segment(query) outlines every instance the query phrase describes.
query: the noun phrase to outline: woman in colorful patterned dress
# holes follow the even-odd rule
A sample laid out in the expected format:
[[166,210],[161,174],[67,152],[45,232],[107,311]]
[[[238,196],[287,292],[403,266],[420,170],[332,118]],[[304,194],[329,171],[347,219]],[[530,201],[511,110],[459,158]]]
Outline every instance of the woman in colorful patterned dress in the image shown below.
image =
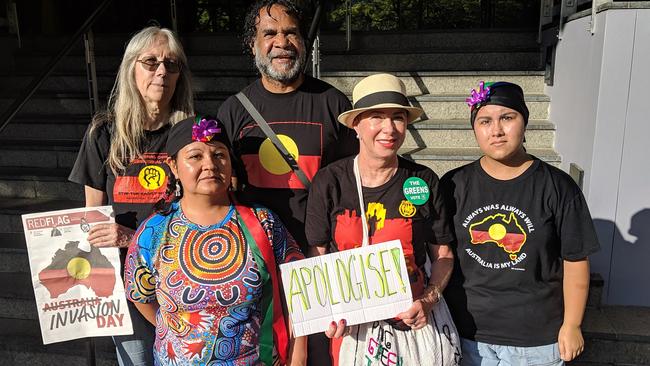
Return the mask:
[[172,127],[167,142],[168,163],[176,180],[171,184],[178,199],[142,223],[135,235],[126,260],[125,279],[127,296],[147,319],[157,327],[154,349],[154,364],[161,365],[244,365],[304,364],[306,342],[302,337],[289,345],[280,296],[278,264],[303,257],[296,243],[274,213],[260,206],[246,206],[237,202],[229,193],[232,171],[231,150],[225,131],[216,121],[196,118],[182,121]]

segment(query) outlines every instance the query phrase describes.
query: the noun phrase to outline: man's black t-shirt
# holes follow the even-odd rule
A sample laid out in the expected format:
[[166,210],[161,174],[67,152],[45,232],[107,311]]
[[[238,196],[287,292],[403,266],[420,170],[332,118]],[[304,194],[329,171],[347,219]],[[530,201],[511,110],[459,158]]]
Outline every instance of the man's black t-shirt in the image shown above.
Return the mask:
[[444,294],[459,332],[462,337],[486,343],[526,347],[557,343],[558,332],[563,320],[563,260],[579,260],[597,251],[599,246],[587,205],[581,191],[567,174],[535,158],[531,166],[520,176],[506,181],[494,179],[483,170],[479,160],[448,173],[440,180],[447,207],[453,219],[456,239],[454,246],[455,264],[453,274]]
[[77,159],[69,177],[70,181],[91,187],[107,193],[108,199],[108,204],[113,206],[116,223],[134,229],[153,212],[153,206],[165,193],[170,172],[165,162],[167,155],[164,150],[170,128],[168,124],[156,131],[145,131],[145,137],[143,142],[144,150],[141,158],[136,158],[131,160],[122,174],[114,175],[107,162],[110,145],[112,124],[104,123],[95,128],[91,135],[89,127],[83,140]]
[[[280,94],[271,93],[264,88],[260,78],[242,90],[294,157],[307,176],[311,181],[318,169],[338,159],[358,152],[358,142],[354,136],[354,131],[337,122],[337,116],[352,107],[346,96],[329,84],[306,75],[304,81],[298,89],[290,93]],[[237,98],[233,95],[222,104],[216,118],[223,123],[233,144],[234,152],[244,165],[246,177],[237,177],[245,183],[244,195],[253,202],[260,203],[276,212],[303,250],[307,248],[304,230],[304,219],[308,192]]]

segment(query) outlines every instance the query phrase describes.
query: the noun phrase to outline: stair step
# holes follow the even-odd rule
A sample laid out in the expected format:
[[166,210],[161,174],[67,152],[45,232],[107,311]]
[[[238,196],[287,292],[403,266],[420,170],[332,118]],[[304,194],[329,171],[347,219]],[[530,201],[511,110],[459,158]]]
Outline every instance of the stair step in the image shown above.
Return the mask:
[[[434,30],[406,32],[402,31],[372,32],[352,32],[351,48],[369,50],[377,53],[384,52],[388,48],[397,45],[406,49],[472,49],[478,46],[489,49],[500,48],[514,48],[535,47],[537,43],[537,33],[524,30],[491,30],[483,29],[479,31],[469,29],[467,30],[456,29],[452,30]],[[321,47],[327,50],[344,50],[347,44],[344,32],[324,33],[321,37]]]
[[[473,131],[468,120],[432,120],[418,121],[409,125],[403,148],[422,148],[426,147],[433,148],[478,148]],[[553,124],[547,121],[539,120],[530,120],[526,132],[526,147],[536,149],[552,149],[554,144],[555,128]]]
[[[527,49],[519,50],[505,49],[501,50],[489,49],[482,50],[474,48],[469,51],[439,50],[422,50],[418,53],[408,53],[403,50],[390,50],[378,53],[357,51],[347,52],[331,52],[323,51],[321,55],[321,71],[343,71],[352,70],[375,71],[486,71],[509,70],[542,70],[543,66],[539,49]],[[235,51],[206,54],[193,53],[188,60],[190,71],[195,72],[213,70],[217,67],[222,70],[243,70],[251,72],[256,71],[252,57]],[[49,58],[42,55],[17,55],[16,64],[19,71],[38,71],[47,64]],[[60,61],[55,69],[59,72],[68,71],[85,71],[85,58],[81,55],[69,55]],[[101,72],[116,72],[121,61],[121,56],[105,56],[97,55],[96,60],[96,71]]]
[[[432,72],[399,72],[395,73],[406,85],[408,95],[439,94],[459,94],[468,93],[471,89],[476,87],[481,80],[494,81],[508,81],[519,84],[526,92],[540,94],[544,93],[544,82],[540,72]],[[198,93],[213,91],[234,94],[258,78],[257,72],[236,72],[200,71],[192,73],[192,82],[193,90]],[[85,72],[69,73],[55,74],[47,78],[37,91],[51,93],[64,91],[82,94],[88,92],[87,79]],[[321,78],[346,94],[351,95],[354,85],[363,78],[374,72],[356,71],[352,72],[343,71],[339,72],[321,72]],[[23,73],[23,75],[0,76],[0,92],[16,96],[32,81],[33,75]],[[98,75],[97,83],[99,92],[104,95],[108,95],[115,80],[115,73],[103,73]]]
[[[482,156],[480,149],[476,148],[402,148],[399,152],[400,155],[432,169],[438,176],[442,176],[447,172],[458,167],[465,165],[477,159]],[[553,149],[528,149],[529,153],[552,165],[558,166],[561,161],[560,157]]]
[[[30,273],[20,272],[0,272],[0,283],[2,287],[2,290],[0,294],[0,298],[5,299],[13,299],[28,300],[35,303],[34,300],[35,297]],[[8,316],[0,315],[0,317],[6,317]]]
[[[46,345],[43,345],[38,320],[10,319],[0,317],[0,361],[1,365],[49,365],[84,366],[88,365],[87,356],[87,339],[80,339]],[[103,366],[113,365],[117,364],[114,345],[110,337],[94,337],[94,341],[97,364]]]
[[[392,72],[406,84],[407,95],[411,96],[431,94],[452,94],[469,95],[470,90],[477,87],[479,81],[508,81],[519,84],[525,90],[526,94],[543,94],[545,85],[542,72],[534,71],[523,72],[519,71],[508,72],[486,71],[435,72],[431,71],[411,71],[409,72]],[[321,78],[346,94],[351,95],[354,87],[360,80],[375,72],[363,71],[341,71],[335,72],[321,72]]]
[[[201,72],[192,74],[192,88],[196,93],[212,91],[234,94],[255,80],[258,76],[253,72],[244,73],[240,72]],[[39,87],[38,91],[52,93],[64,91],[83,94],[88,92],[87,77],[82,69],[77,73],[66,72],[53,75],[44,80],[43,84]],[[23,89],[29,85],[33,78],[32,74],[24,74],[22,75],[0,76],[0,92],[17,97]],[[97,87],[100,94],[105,96],[109,94],[115,81],[115,74],[105,72],[97,76]]]
[[[23,229],[22,225],[21,216],[23,214],[38,212],[43,212],[81,207],[85,206],[83,199],[74,200],[70,199],[42,198],[31,199],[25,198],[17,198],[13,197],[0,199],[0,233],[6,233],[9,239],[16,239],[15,233],[22,233]],[[10,242],[10,244],[2,245],[2,247],[12,248],[21,247],[15,242]]]
[[[537,45],[537,32],[519,29],[507,30],[501,30],[483,29],[479,31],[472,29],[454,29],[452,30],[400,31],[366,32],[353,32],[351,42],[352,49],[368,49],[377,52],[383,51],[387,45],[402,45],[406,48],[441,48],[470,49],[480,45],[487,47],[528,47]],[[242,51],[243,47],[240,33],[219,32],[221,33],[197,33],[180,35],[186,54],[191,55],[199,51],[207,52]],[[68,40],[70,36],[24,36],[21,40],[24,54],[33,50],[48,53],[56,53]],[[132,34],[116,33],[114,34],[95,34],[95,52],[100,54],[107,53],[121,53]],[[326,50],[335,50],[344,49],[347,45],[344,32],[324,31],[320,35],[321,47]],[[83,54],[83,45],[80,40],[70,51],[74,54]]]
[[[25,242],[23,233],[15,233],[20,235],[20,240],[18,235],[12,235],[8,237],[8,233],[0,233],[0,272],[30,273],[30,268],[27,251],[25,248]],[[23,248],[8,248],[4,246],[16,246],[21,244]],[[5,240],[9,240],[12,242],[4,243]]]
[[[68,181],[66,176],[70,173],[68,168],[59,169],[43,168],[3,168],[3,172],[0,175],[0,195],[3,199],[10,198],[26,198],[63,199],[81,201],[84,197],[84,190],[83,186]],[[52,175],[54,171],[57,175],[60,172],[65,172],[62,176],[56,175]],[[16,171],[16,174],[12,174],[11,171]]]
[[[59,119],[66,115],[78,115],[83,114],[90,115],[90,105],[87,93],[55,92],[38,92],[33,95],[25,104],[21,110],[19,115],[34,115],[39,114],[56,116]],[[233,93],[213,92],[206,92],[204,93],[195,93],[195,107],[197,111],[207,110],[212,111],[209,113],[216,113],[219,105]],[[15,101],[14,97],[5,94],[0,96],[0,111],[5,110]],[[99,98],[100,104],[105,104],[108,96],[99,94]]]
[[581,364],[591,364],[595,363],[621,365],[650,365],[650,308],[646,307],[616,306],[606,306],[599,309],[587,308],[582,327],[585,340],[585,352],[574,361]]
[[[87,113],[89,109],[88,101],[81,94],[55,94],[45,95],[39,94],[26,103],[22,112],[27,114],[44,113],[58,115]],[[408,97],[413,105],[421,107],[425,112],[424,118],[428,119],[437,116],[443,116],[450,119],[460,119],[469,118],[469,109],[465,101],[466,95],[424,95]],[[216,114],[220,104],[230,95],[222,93],[198,93],[195,100],[195,109],[198,113],[207,114]],[[530,111],[530,118],[543,120],[548,118],[548,111],[550,100],[546,95],[530,94],[525,97]],[[8,107],[13,100],[5,98],[0,98],[0,110]]]
[[[412,105],[422,108],[424,111],[423,119],[427,119],[443,117],[449,119],[465,119],[469,120],[470,111],[465,101],[468,95],[425,95],[421,96],[408,97]],[[547,120],[550,100],[546,95],[532,94],[526,95],[526,102],[530,113],[529,118],[536,120]]]
[[[442,53],[412,54],[401,53],[372,55],[336,54],[326,54],[321,57],[321,69],[325,71],[341,71],[352,70],[397,72],[402,71],[488,71],[511,70],[539,70],[543,69],[540,52],[536,51],[504,52],[479,51],[473,50],[473,52],[451,53]],[[372,62],[367,61],[371,58]]]
[[25,115],[19,114],[0,134],[0,140],[19,139],[36,139],[41,142],[50,141],[63,137],[70,139],[81,141],[91,119],[90,115],[74,115],[66,116],[62,115],[58,116],[46,115]]

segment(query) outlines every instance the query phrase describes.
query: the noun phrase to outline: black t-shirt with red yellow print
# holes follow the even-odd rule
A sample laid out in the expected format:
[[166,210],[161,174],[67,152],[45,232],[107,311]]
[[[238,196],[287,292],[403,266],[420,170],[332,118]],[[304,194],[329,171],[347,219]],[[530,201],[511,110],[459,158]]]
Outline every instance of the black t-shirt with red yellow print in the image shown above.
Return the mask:
[[563,321],[563,260],[579,260],[597,251],[599,247],[592,221],[584,198],[579,188],[566,173],[534,158],[533,164],[521,175],[511,180],[497,180],[488,175],[477,161],[447,173],[440,181],[449,214],[454,224],[456,242],[452,243],[455,257],[454,271],[445,292],[445,297],[460,335],[465,338],[492,344],[525,347],[541,346],[557,342],[558,331]]
[[[427,244],[447,244],[452,240],[450,224],[446,221],[442,198],[438,191],[438,179],[435,173],[430,169],[400,157],[397,171],[389,181],[378,187],[363,187],[363,197],[365,205],[365,213],[369,228],[369,243],[373,244],[397,239],[401,241],[414,298],[422,293],[426,281],[424,269],[427,253]],[[362,222],[359,214],[360,208],[353,168],[353,158],[347,158],[336,162],[319,171],[314,180],[308,200],[305,231],[310,245],[329,245],[331,252],[356,248],[362,246]]]
[[112,205],[116,216],[116,222],[124,226],[134,229],[153,212],[153,206],[166,192],[168,179],[170,171],[165,162],[167,155],[164,151],[170,124],[154,131],[145,131],[145,137],[143,145],[145,149],[142,156],[131,160],[122,174],[115,176],[107,163],[110,146],[112,124],[105,123],[96,127],[91,135],[89,129],[84,138],[75,164],[69,177],[70,181],[91,187],[107,193],[108,199],[108,204]]
[[[346,127],[337,121],[337,116],[351,108],[350,102],[346,96],[334,87],[321,80],[305,75],[304,81],[297,90],[287,93],[272,93],[266,90],[259,79],[242,90],[269,125],[309,179],[311,180],[319,169],[341,158],[346,157],[358,152],[359,146],[353,130]],[[217,119],[224,124],[232,143],[234,152],[243,164],[245,170],[239,178],[245,184],[244,195],[250,201],[264,205],[278,214],[284,224],[303,250],[307,248],[304,230],[305,212],[308,192],[296,175],[278,152],[272,143],[236,97],[232,95],[219,108]]]

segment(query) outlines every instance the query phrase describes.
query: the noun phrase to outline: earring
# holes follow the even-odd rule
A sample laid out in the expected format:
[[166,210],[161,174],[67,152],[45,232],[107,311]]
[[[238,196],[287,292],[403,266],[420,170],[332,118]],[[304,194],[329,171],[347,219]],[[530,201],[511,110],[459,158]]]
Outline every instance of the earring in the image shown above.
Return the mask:
[[180,197],[181,195],[181,186],[179,182],[177,181],[176,180],[175,187],[175,195],[176,197]]
[[359,134],[356,134],[356,138],[359,139],[360,138]]

